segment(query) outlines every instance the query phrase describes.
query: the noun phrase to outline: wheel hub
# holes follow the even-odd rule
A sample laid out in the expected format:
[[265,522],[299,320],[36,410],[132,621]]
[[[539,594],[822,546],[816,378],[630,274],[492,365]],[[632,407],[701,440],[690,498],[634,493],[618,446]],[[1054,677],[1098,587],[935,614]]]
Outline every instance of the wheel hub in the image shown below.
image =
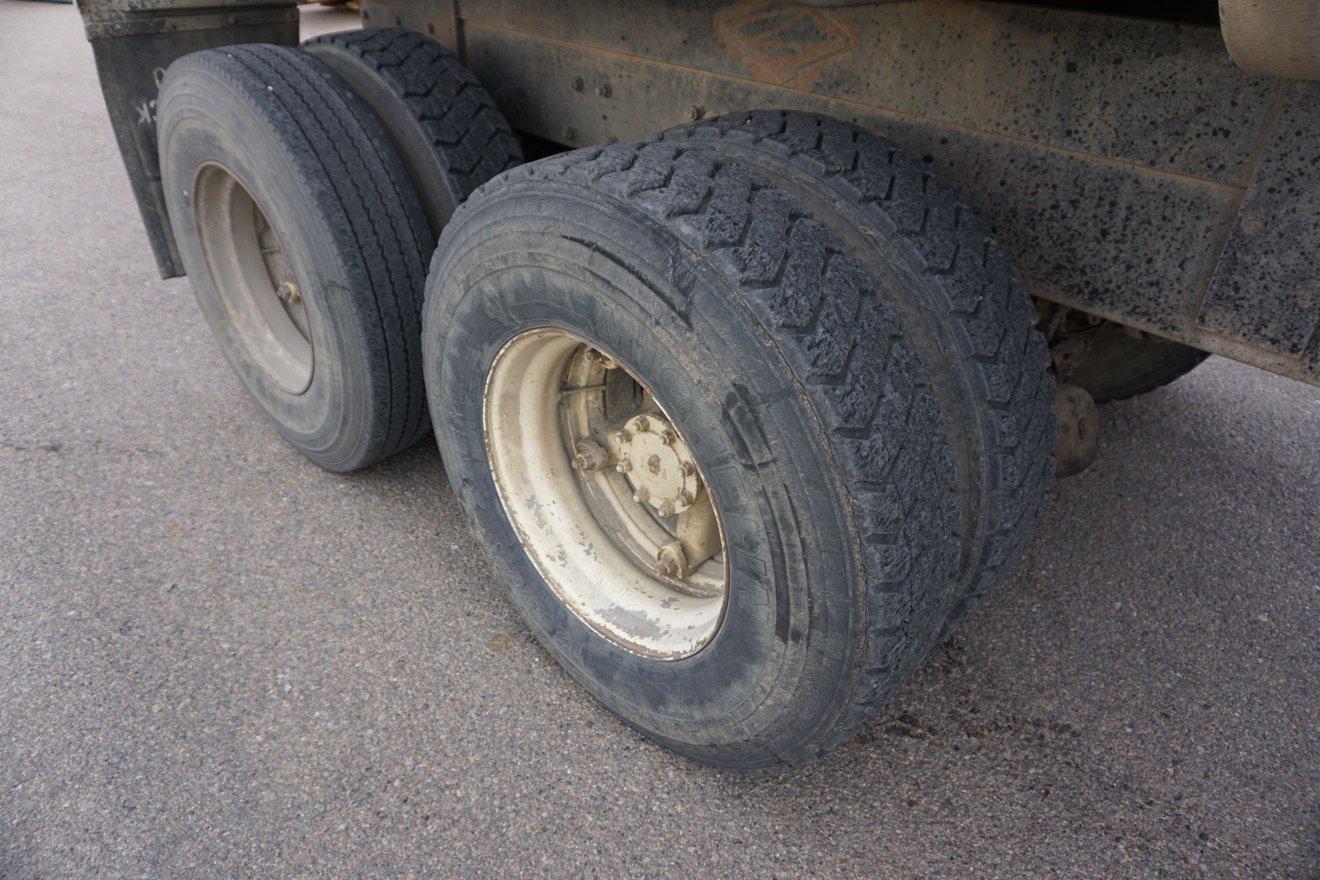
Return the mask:
[[612,438],[617,458],[616,469],[624,475],[634,490],[634,500],[648,505],[661,516],[679,515],[691,508],[701,490],[701,483],[690,450],[669,423],[658,414],[635,415]]

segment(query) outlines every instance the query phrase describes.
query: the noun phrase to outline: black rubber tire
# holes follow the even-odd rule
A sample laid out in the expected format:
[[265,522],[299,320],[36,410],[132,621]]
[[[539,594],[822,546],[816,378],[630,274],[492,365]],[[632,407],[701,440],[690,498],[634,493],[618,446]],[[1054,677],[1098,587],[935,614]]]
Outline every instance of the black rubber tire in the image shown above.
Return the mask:
[[422,201],[433,233],[436,239],[456,207],[480,184],[523,161],[520,146],[510,127],[478,80],[449,50],[421,34],[404,28],[373,28],[318,36],[303,43],[301,48],[321,61],[353,89],[375,113],[397,150]]
[[[420,317],[430,234],[421,205],[377,120],[346,87],[336,87],[320,63],[296,49],[263,45],[244,45],[194,53],[177,60],[166,72],[158,100],[159,147],[165,195],[174,233],[199,303],[222,350],[244,385],[284,436],[317,465],[332,471],[349,471],[367,466],[414,443],[429,427],[422,379]],[[288,394],[252,361],[239,343],[202,252],[189,194],[200,167],[218,162],[238,178],[276,231],[290,260],[310,316],[314,362],[311,384],[302,394]]]
[[[844,242],[848,254],[864,264],[879,297],[895,309],[926,369],[928,391],[938,400],[942,435],[957,466],[960,558],[954,601],[945,613],[944,634],[948,634],[1000,585],[1030,534],[1052,477],[1056,424],[1051,412],[1055,395],[1044,338],[1035,328],[1036,312],[1013,267],[978,218],[935,179],[931,172],[873,133],[831,117],[802,112],[768,110],[729,115],[671,129],[657,136],[667,142],[703,145],[764,176],[802,202]],[[849,327],[845,338],[858,339],[870,329]]]
[[1081,362],[1069,368],[1064,379],[1090,393],[1097,404],[1123,400],[1147,393],[1174,381],[1191,371],[1208,357],[1208,353],[1173,341],[1134,335],[1118,324],[1107,321],[1078,333],[1086,335],[1085,353]]
[[[697,761],[740,772],[770,771],[815,760],[855,732],[909,676],[938,636],[960,585],[962,515],[957,463],[931,376],[943,364],[922,359],[931,346],[925,321],[910,322],[883,297],[879,280],[830,224],[776,182],[726,158],[720,145],[646,142],[580,150],[534,163],[494,179],[458,210],[438,246],[428,284],[423,343],[435,431],[451,481],[512,600],[543,645],[592,693],[635,728]],[[653,661],[631,654],[598,634],[561,605],[520,546],[493,485],[482,432],[484,380],[501,346],[524,329],[557,326],[590,339],[648,382],[694,448],[724,519],[732,583],[725,618],[710,644],[679,661]],[[1004,338],[1022,341],[1020,355],[1002,359],[995,386],[1024,412],[998,411],[1024,449],[1017,527],[1024,529],[1040,502],[1038,487],[1050,468],[1051,428],[1020,430],[1049,419],[1051,385],[1043,341],[1026,333],[1026,315],[982,309]],[[996,301],[1020,293],[1006,268],[994,276]],[[998,252],[978,238],[987,262],[999,266]]]

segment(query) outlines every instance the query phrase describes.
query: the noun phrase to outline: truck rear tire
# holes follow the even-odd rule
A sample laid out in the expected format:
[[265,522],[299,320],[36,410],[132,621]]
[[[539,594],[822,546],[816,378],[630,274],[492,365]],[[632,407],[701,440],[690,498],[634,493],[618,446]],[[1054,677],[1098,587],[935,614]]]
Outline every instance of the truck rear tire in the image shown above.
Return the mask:
[[201,309],[231,367],[280,432],[314,463],[334,472],[365,467],[414,443],[428,429],[420,350],[420,315],[431,236],[424,213],[400,162],[370,111],[311,57],[292,48],[249,44],[195,53],[180,58],[166,71],[158,102],[159,147],[165,196],[174,233]]
[[513,132],[475,76],[446,48],[417,32],[403,28],[372,28],[319,36],[303,43],[301,48],[326,65],[362,99],[380,121],[408,171],[409,177],[421,199],[433,233],[432,246],[455,209],[474,189],[498,173],[522,163],[522,153]]
[[[564,154],[500,175],[459,209],[440,241],[429,280],[422,344],[434,427],[449,477],[513,602],[541,642],[580,683],[634,728],[696,761],[744,773],[812,762],[855,733],[912,673],[939,635],[961,586],[965,488],[941,398],[930,325],[896,308],[868,259],[821,214],[831,211],[817,181],[810,206],[792,185],[742,166],[717,142],[619,144]],[[1013,498],[1023,530],[1036,510],[1050,466],[1052,388],[1041,340],[1027,335],[1028,322],[986,311],[999,338],[1020,341],[1020,354],[1001,363],[999,419],[1013,423],[1023,466]],[[705,498],[711,501],[714,542],[690,541],[684,522]],[[909,283],[921,283],[920,265],[910,264]]]

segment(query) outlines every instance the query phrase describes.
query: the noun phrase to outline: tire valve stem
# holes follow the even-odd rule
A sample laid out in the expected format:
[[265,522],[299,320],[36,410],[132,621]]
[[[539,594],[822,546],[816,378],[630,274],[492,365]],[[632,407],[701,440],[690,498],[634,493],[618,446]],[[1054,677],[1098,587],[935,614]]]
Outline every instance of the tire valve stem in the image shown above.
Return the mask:
[[618,368],[618,364],[610,357],[593,348],[587,348],[587,359],[607,371],[613,370]]

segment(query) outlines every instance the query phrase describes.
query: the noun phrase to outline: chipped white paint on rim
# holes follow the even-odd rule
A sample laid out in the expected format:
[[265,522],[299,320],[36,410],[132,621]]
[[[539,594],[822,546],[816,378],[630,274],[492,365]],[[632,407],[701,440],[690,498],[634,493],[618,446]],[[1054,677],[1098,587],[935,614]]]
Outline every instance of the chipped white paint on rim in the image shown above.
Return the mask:
[[[586,497],[594,490],[584,480],[625,482],[614,471],[585,477],[573,469],[562,399],[570,366],[591,344],[560,329],[544,328],[524,332],[508,342],[496,356],[485,385],[483,425],[487,455],[500,501],[523,546],[539,573],[566,607],[596,631],[629,652],[652,659],[671,660],[691,656],[708,644],[720,627],[727,599],[727,570],[724,553],[706,562],[694,576],[692,588],[658,576],[642,564],[637,541],[653,554],[665,536],[656,523],[657,539],[640,538],[631,517],[616,518]],[[625,504],[643,507],[628,496]]]

